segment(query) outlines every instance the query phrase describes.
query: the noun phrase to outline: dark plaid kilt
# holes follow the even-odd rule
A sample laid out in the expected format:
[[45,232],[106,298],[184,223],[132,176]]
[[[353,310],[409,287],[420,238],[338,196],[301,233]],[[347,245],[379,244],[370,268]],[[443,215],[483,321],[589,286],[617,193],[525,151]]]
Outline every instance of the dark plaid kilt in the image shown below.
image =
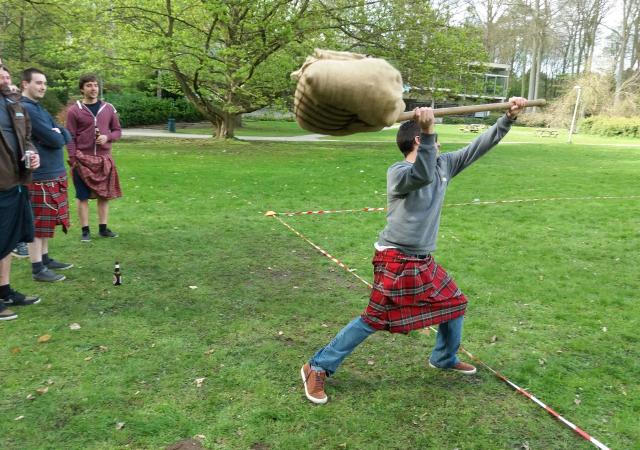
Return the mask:
[[17,186],[5,191],[0,191],[0,259],[2,259],[12,252],[18,242],[32,242],[34,237],[33,222],[33,216],[29,200],[28,190],[22,186]]
[[404,333],[457,318],[465,313],[467,300],[454,281],[440,265],[436,263],[431,255],[423,259],[407,255],[396,249],[376,251],[372,262],[374,266],[374,281],[369,303],[362,316],[363,320],[376,330],[386,330],[393,333]]
[[54,230],[57,225],[61,225],[65,234],[70,225],[68,207],[68,198],[67,191],[68,185],[66,175],[53,180],[43,181],[35,181],[29,184],[28,187],[34,218],[35,232],[35,236],[41,238],[50,238],[54,236]]

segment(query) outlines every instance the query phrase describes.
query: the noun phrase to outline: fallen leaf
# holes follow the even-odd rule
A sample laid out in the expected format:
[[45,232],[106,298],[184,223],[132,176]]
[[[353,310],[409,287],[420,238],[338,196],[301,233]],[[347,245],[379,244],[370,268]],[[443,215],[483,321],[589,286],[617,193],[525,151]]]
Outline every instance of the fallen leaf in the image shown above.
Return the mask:
[[328,325],[324,323],[320,325],[324,328],[328,328]]
[[52,385],[54,384],[54,380],[50,379],[49,378],[46,382],[47,385]]
[[24,419],[24,416],[22,415],[17,417],[13,420],[18,421]]
[[51,337],[50,335],[46,334],[41,336],[37,339],[38,344],[39,343],[45,343],[49,341],[50,341]]
[[100,345],[99,348],[99,350],[103,351],[107,351],[108,349],[108,347],[103,345]]
[[498,339],[496,335],[494,335],[490,338],[490,342],[493,343],[497,342]]
[[36,397],[32,394],[28,394],[26,397],[27,400],[34,400]]
[[115,426],[116,430],[120,430],[124,428],[125,424],[125,422],[117,422]]
[[539,278],[540,281],[543,281],[544,279],[544,275],[540,275]]
[[204,352],[205,355],[210,355],[214,353],[214,349],[210,349]]
[[198,286],[190,285],[189,288],[193,290],[198,288]]
[[9,351],[13,354],[16,354],[20,352],[22,350],[18,347],[14,347]]
[[278,335],[281,336],[285,333],[282,331],[278,331]]
[[51,369],[52,368],[52,364],[48,364],[44,367],[46,367],[46,369]]
[[574,399],[574,403],[577,405],[580,405],[581,404],[581,400],[579,398],[575,398],[577,399]]
[[198,434],[193,437],[193,438],[199,440],[203,441],[204,440],[206,439],[206,436],[202,434]]
[[544,366],[546,362],[546,360],[542,358],[540,358],[539,361],[538,360],[540,366]]
[[84,360],[85,361],[90,361],[92,358],[92,356],[87,356],[89,357],[85,357]]
[[602,327],[602,331],[605,332],[607,332],[607,327],[605,326],[606,327]]
[[47,393],[49,388],[45,386],[46,387],[43,387],[36,389],[36,392],[41,395]]
[[367,363],[369,365],[373,365],[376,363],[372,360],[368,360]]
[[69,328],[72,330],[77,330],[81,329],[81,328],[80,324],[76,323],[73,323],[69,325]]
[[194,381],[196,385],[197,389],[198,388],[202,387],[203,383],[206,378],[207,377],[204,377],[200,378],[196,378]]

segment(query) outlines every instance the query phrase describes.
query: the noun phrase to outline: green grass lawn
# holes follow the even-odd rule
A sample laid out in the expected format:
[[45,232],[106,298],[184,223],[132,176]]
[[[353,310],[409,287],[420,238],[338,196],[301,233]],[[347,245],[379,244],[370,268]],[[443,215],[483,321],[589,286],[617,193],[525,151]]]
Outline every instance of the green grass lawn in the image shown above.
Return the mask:
[[[125,197],[112,204],[110,225],[121,237],[80,244],[76,216],[69,235],[58,234],[50,246],[52,257],[76,264],[64,282],[48,285],[31,282],[28,261],[13,261],[12,287],[43,296],[42,304],[20,309],[18,320],[0,323],[0,416],[2,449],[162,449],[179,440],[202,434],[205,449],[557,449],[594,448],[485,370],[470,377],[427,369],[426,362],[434,336],[375,334],[359,347],[327,384],[329,403],[317,408],[306,401],[299,378],[300,365],[367,305],[367,288],[264,212],[385,206],[385,171],[400,155],[392,143],[321,142],[303,146],[298,143],[184,141],[134,140],[117,144],[115,152]],[[640,251],[640,199],[633,199],[540,201],[514,204],[448,206],[443,211],[437,259],[449,270],[470,299],[463,342],[467,349],[613,449],[640,448],[639,338],[637,334]],[[639,195],[640,148],[570,145],[548,138],[538,144],[502,145],[460,175],[450,185],[445,204],[510,199]],[[370,280],[373,243],[385,222],[383,212],[283,218],[288,223]],[[124,284],[116,288],[111,283],[114,261],[121,263]],[[92,230],[96,233],[95,205],[91,205]],[[46,344],[36,340],[45,333],[52,337]]]

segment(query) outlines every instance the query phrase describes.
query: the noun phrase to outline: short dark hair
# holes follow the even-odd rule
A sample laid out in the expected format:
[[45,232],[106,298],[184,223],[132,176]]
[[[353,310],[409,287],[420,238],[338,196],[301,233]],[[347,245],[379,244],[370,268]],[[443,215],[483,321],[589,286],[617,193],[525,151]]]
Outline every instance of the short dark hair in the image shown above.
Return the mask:
[[28,83],[32,81],[32,76],[35,74],[40,74],[46,76],[41,70],[34,68],[28,68],[23,71],[21,80]]
[[80,77],[79,82],[79,89],[82,90],[85,84],[89,82],[98,82],[98,79],[96,75],[92,74],[85,74]]
[[416,122],[412,120],[401,123],[397,133],[396,140],[398,146],[401,152],[406,156],[413,150],[415,141],[415,137],[420,136],[421,132],[421,126]]
[[4,64],[1,64],[0,62],[0,70],[7,71],[5,72],[10,73],[10,71],[8,67]]

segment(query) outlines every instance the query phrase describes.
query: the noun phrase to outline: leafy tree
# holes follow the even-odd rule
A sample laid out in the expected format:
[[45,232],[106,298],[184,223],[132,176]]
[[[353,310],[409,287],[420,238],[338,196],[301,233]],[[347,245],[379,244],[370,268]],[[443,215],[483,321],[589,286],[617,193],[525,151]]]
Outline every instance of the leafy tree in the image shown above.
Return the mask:
[[466,88],[473,91],[474,72],[482,71],[481,63],[488,59],[482,44],[482,33],[475,27],[467,25],[452,26],[450,12],[445,8],[434,8],[431,3],[406,0],[398,0],[383,2],[354,2],[343,0],[324,4],[325,10],[332,20],[332,27],[340,33],[339,43],[346,49],[385,58],[394,64],[402,73],[404,82],[415,90],[421,90],[433,98],[444,98],[451,92],[464,92]]
[[301,43],[310,37],[305,29],[313,20],[308,0],[277,0],[267,1],[245,0],[212,0],[204,2],[195,2],[188,0],[166,0],[161,3],[154,0],[113,0],[113,17],[120,34],[120,45],[115,59],[125,61],[173,74],[181,91],[213,125],[217,138],[233,138],[236,119],[241,114],[251,112],[278,101],[292,89],[288,75],[299,63],[299,57],[310,50]]

